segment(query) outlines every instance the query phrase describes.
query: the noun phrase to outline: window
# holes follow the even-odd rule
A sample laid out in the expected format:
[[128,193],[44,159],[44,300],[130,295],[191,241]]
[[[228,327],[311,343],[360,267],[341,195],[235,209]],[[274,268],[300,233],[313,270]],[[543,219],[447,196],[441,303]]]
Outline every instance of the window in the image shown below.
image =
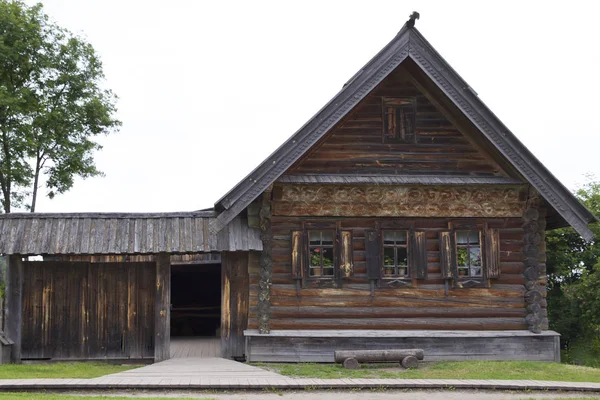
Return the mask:
[[309,239],[308,276],[312,278],[325,277],[334,277],[334,232],[330,231],[309,231],[308,234]]
[[297,282],[297,291],[304,287],[317,287],[322,288],[329,287],[334,288],[341,287],[343,279],[352,277],[354,272],[353,257],[353,240],[352,231],[340,230],[336,223],[324,222],[307,222],[303,223],[310,226],[303,230],[291,232],[291,275]]
[[383,98],[383,141],[415,142],[416,138],[416,98]]
[[412,285],[412,279],[422,280],[427,278],[427,236],[425,231],[419,231],[403,226],[396,227],[397,223],[391,223],[383,229],[367,230],[365,234],[365,257],[368,279],[378,281],[379,287],[396,287],[400,285]]
[[483,277],[483,269],[480,235],[478,231],[456,231],[456,258],[458,274],[459,277]]
[[408,248],[408,235],[406,231],[383,231],[383,266],[384,278],[400,278],[409,277]]
[[459,288],[478,287],[489,287],[492,280],[500,277],[500,237],[498,228],[490,228],[483,223],[479,224],[468,224],[460,223],[451,223],[451,229],[440,232],[440,267],[443,279],[454,281],[454,286]]

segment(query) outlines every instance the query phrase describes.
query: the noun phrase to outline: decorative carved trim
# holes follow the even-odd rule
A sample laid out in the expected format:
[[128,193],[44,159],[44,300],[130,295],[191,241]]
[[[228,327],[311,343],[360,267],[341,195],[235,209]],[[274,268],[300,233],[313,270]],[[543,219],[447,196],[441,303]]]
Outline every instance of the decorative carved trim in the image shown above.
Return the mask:
[[273,214],[297,216],[303,215],[326,216],[399,216],[422,217],[520,217],[524,212],[526,193],[522,187],[495,188],[413,187],[391,186],[362,186],[336,185],[332,186],[306,185],[281,185],[281,190],[273,204]]
[[531,332],[535,333],[539,333],[543,330],[548,329],[548,324],[545,294],[545,265],[540,263],[540,246],[544,242],[545,228],[545,210],[541,208],[541,199],[536,191],[532,189],[527,203],[527,207],[522,217],[524,234],[523,236],[524,248],[523,253],[525,269],[524,274],[527,280],[525,285],[526,291],[524,296],[527,312],[526,321]]
[[258,329],[261,334],[266,334],[270,333],[271,301],[272,271],[272,242],[271,221],[272,217],[271,210],[271,191],[266,191],[263,195],[261,201],[261,207],[259,213],[259,222],[261,233],[261,239],[263,246],[260,258],[260,268],[259,273],[260,277],[257,309],[258,325]]

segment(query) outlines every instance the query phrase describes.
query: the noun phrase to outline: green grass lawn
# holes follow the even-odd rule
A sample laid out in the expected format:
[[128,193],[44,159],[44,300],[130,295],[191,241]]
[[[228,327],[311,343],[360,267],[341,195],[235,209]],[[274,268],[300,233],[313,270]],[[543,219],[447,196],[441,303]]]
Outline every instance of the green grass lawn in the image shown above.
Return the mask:
[[350,370],[344,369],[340,364],[319,364],[311,363],[289,364],[255,364],[262,367],[270,369],[287,376],[300,377],[310,377],[327,379],[332,378],[395,378],[418,379],[488,379],[519,380],[545,380],[583,382],[600,382],[600,369],[595,368],[554,363],[522,361],[466,361],[464,362],[441,362],[421,363],[418,369],[410,370],[404,370],[398,367],[398,364],[362,364],[360,369]]
[[114,365],[103,363],[81,363],[58,363],[36,364],[6,364],[0,365],[0,379],[17,379],[40,378],[94,378],[114,373],[125,371],[134,368],[138,366],[132,366]]
[[[93,400],[101,399],[120,400],[130,400],[133,398],[143,398],[141,397],[103,396],[79,396],[63,394],[21,393],[0,393],[0,400],[16,399],[19,400],[36,400],[42,398],[52,400]],[[144,400],[164,400],[166,397],[143,397]],[[201,398],[188,398],[192,400],[215,400],[208,398]]]

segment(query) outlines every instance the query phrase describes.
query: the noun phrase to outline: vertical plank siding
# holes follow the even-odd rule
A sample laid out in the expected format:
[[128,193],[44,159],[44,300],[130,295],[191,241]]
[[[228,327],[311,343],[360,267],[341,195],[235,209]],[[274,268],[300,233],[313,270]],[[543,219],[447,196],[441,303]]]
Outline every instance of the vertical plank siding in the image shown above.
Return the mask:
[[[374,229],[377,224],[393,224],[404,219],[362,218],[345,219],[323,218],[318,219],[320,227],[339,224],[341,228],[352,232],[353,250],[352,254],[354,267],[352,276],[342,278],[342,288],[305,287],[298,290],[292,268],[292,232],[302,230],[302,225],[316,220],[293,217],[273,216],[272,230],[273,236],[272,313],[270,322],[272,329],[451,329],[466,330],[516,330],[527,329],[524,296],[526,279],[523,275],[523,230],[520,218],[495,218],[485,220],[489,228],[497,230],[500,243],[499,265],[500,275],[486,288],[450,288],[446,294],[440,262],[440,236],[448,229],[448,221],[444,219],[411,219],[416,229],[423,231],[426,238],[427,275],[421,280],[414,276],[407,286],[395,286],[392,280],[381,279],[372,292],[367,269],[366,256],[366,233]],[[259,267],[257,258],[251,258],[249,265],[250,291],[250,308],[249,329],[257,329],[256,308],[258,299]]]
[[155,263],[96,263],[24,262],[23,314],[22,337],[22,359],[117,359],[126,358],[137,359],[154,357],[154,319]]

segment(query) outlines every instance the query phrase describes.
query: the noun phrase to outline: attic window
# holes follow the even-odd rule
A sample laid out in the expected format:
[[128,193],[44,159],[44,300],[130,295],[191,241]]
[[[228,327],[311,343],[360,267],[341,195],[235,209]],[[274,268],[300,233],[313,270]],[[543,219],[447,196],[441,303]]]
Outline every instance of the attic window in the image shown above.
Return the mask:
[[385,97],[382,99],[383,119],[383,142],[393,141],[408,142],[415,142],[416,136],[416,99],[411,97],[399,98],[393,98]]

